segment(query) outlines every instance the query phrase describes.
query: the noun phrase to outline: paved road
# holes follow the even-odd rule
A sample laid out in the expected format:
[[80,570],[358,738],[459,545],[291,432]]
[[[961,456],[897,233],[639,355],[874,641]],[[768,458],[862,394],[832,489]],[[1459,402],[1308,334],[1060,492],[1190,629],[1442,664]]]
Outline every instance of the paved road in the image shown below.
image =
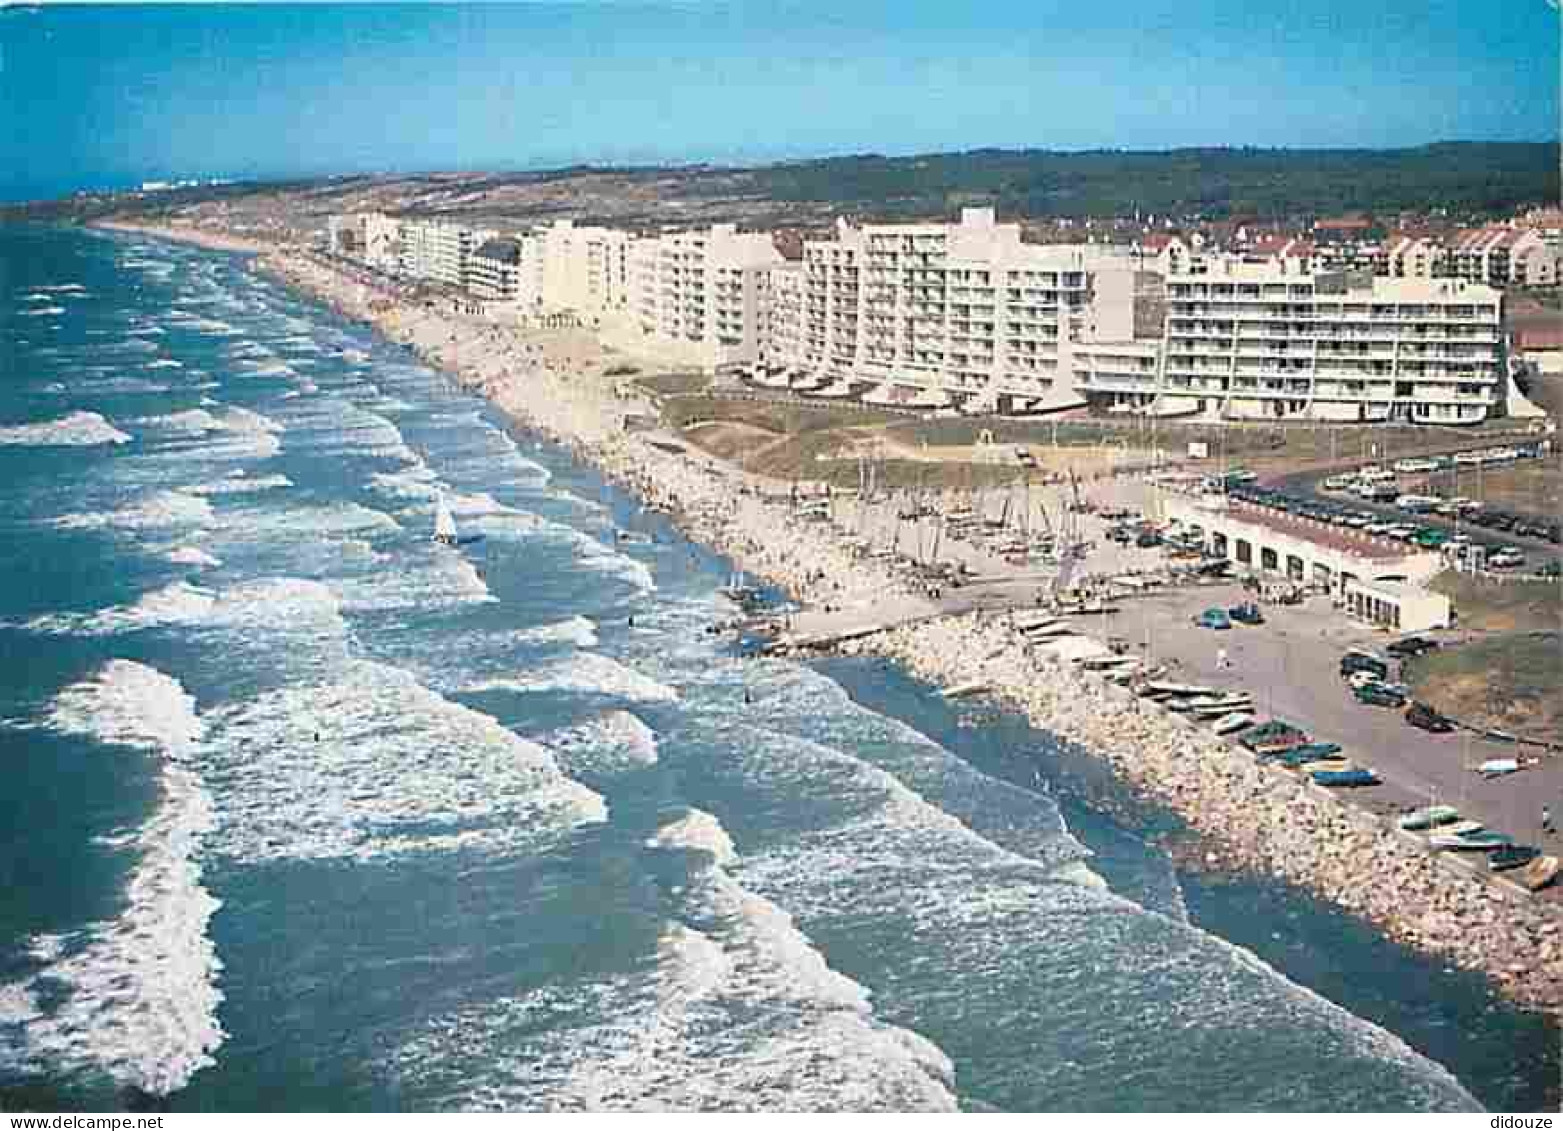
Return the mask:
[[[1355,510],[1371,511],[1389,520],[1421,526],[1431,526],[1464,536],[1491,549],[1509,546],[1520,548],[1527,554],[1526,568],[1532,568],[1548,560],[1556,559],[1563,560],[1563,546],[1547,541],[1489,529],[1467,522],[1460,522],[1435,514],[1411,515],[1389,504],[1367,501],[1346,493],[1321,491],[1319,484],[1327,475],[1311,471],[1282,476],[1268,481],[1268,485],[1292,494],[1326,502],[1349,504]],[[1431,493],[1424,489],[1408,489],[1408,493]],[[1502,507],[1507,511],[1515,513],[1512,508]]]

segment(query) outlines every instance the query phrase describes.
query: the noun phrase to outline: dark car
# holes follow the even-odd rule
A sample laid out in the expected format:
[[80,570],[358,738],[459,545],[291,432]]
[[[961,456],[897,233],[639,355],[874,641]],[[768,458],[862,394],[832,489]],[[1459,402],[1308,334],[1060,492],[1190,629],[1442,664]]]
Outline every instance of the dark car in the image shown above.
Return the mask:
[[1434,733],[1449,733],[1455,728],[1452,721],[1424,703],[1414,701],[1406,711],[1406,720],[1408,724]]
[[1412,658],[1437,649],[1441,646],[1437,641],[1426,637],[1411,636],[1394,641],[1385,647],[1385,651],[1391,656],[1399,658]]
[[1231,607],[1228,611],[1230,618],[1234,621],[1250,625],[1257,625],[1265,623],[1265,619],[1257,605],[1250,602]]
[[1160,535],[1152,530],[1142,530],[1135,539],[1135,545],[1140,548],[1151,548],[1160,544],[1162,540]]
[[1355,698],[1361,703],[1368,705],[1397,708],[1406,705],[1406,696],[1397,689],[1378,683],[1367,683],[1354,689]]
[[1368,652],[1353,650],[1343,655],[1339,664],[1339,673],[1343,678],[1351,676],[1359,672],[1367,672],[1381,679],[1388,679],[1389,667],[1387,661]]

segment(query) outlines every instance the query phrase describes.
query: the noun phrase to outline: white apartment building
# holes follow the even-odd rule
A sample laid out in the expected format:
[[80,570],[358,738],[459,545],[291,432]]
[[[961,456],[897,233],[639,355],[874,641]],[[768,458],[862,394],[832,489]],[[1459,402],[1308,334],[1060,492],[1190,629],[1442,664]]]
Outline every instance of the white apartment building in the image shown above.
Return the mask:
[[762,332],[768,322],[766,301],[770,271],[783,262],[768,233],[739,233],[733,224],[724,224],[701,230],[671,233],[635,240],[625,250],[625,268],[630,288],[628,312],[642,344],[691,364],[709,368],[728,363],[758,361],[762,352]]
[[1502,412],[1506,395],[1500,352],[1500,292],[1459,280],[1393,279],[1351,272],[1300,273],[1278,264],[1227,260],[1212,265],[1208,274],[1173,277],[1167,284],[1168,312],[1160,373],[1132,384],[1157,413],[1221,419],[1311,419],[1355,422],[1402,420],[1423,423],[1472,423]]
[[507,305],[519,305],[523,299],[524,242],[514,238],[497,237],[486,241],[474,250],[468,260],[465,275],[465,286],[475,297]]
[[1443,245],[1429,238],[1403,235],[1390,239],[1385,249],[1384,273],[1396,278],[1418,278],[1427,279],[1447,275],[1448,254]]
[[630,302],[630,246],[636,241],[628,232],[608,228],[576,225],[571,220],[560,220],[536,233],[538,261],[538,295],[541,306],[549,313],[573,312],[590,323],[626,311]]
[[357,258],[381,270],[395,269],[398,254],[399,222],[380,212],[353,214],[334,214],[328,217],[328,246],[332,252]]
[[893,394],[937,393],[944,402],[1020,410],[1047,410],[1085,403],[1075,389],[1073,349],[1077,342],[1133,341],[1134,258],[1126,252],[1089,245],[1042,246],[1022,243],[1019,225],[996,223],[991,208],[967,208],[958,224],[852,225],[839,220],[834,239],[805,242],[801,327],[788,326],[784,312],[774,311],[770,329],[779,355],[794,341],[799,355],[785,359],[839,381],[873,382]]

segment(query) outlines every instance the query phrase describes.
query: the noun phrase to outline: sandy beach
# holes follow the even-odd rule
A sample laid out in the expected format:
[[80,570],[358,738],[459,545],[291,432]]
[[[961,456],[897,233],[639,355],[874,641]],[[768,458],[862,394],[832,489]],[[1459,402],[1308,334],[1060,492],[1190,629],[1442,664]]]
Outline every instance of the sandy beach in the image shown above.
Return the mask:
[[[991,695],[1041,728],[1102,758],[1143,796],[1179,815],[1205,839],[1197,866],[1276,875],[1313,891],[1410,946],[1459,966],[1484,971],[1504,994],[1526,1006],[1555,1011],[1563,1002],[1563,926],[1551,907],[1447,866],[1390,820],[1350,806],[1292,773],[1258,764],[1248,753],[1029,642],[998,613],[951,616],[876,559],[855,554],[827,524],[800,519],[789,504],[786,485],[760,482],[653,431],[626,431],[626,417],[652,417],[653,408],[620,372],[638,359],[606,348],[586,330],[525,330],[430,309],[343,275],[308,253],[268,248],[256,267],[366,323],[493,402],[520,423],[570,448],[700,541],[729,556],[742,568],[782,586],[807,609],[829,610],[837,623],[917,623],[857,638],[839,650],[887,657],[937,685],[986,684]],[[258,246],[222,246],[208,233],[120,226],[127,230],[229,250],[258,251]]]

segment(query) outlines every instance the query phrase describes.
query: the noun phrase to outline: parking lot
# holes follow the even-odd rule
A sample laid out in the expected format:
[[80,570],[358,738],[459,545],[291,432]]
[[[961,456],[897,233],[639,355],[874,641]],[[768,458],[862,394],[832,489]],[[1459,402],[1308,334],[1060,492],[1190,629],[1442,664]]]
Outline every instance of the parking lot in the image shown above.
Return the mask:
[[[1482,502],[1481,477],[1485,468],[1498,475],[1505,468],[1536,464],[1550,453],[1541,442],[1451,455],[1400,460],[1389,466],[1367,465],[1325,476],[1313,472],[1284,477],[1269,487],[1247,479],[1227,482],[1228,491],[1242,498],[1333,524],[1443,552],[1453,558],[1465,558],[1484,568],[1554,577],[1563,571],[1563,525],[1555,515],[1531,514]],[[1462,484],[1474,497],[1461,496]]]
[[[1279,717],[1300,725],[1316,741],[1339,743],[1347,759],[1378,772],[1385,785],[1352,792],[1356,801],[1390,810],[1436,802],[1455,805],[1470,817],[1526,843],[1557,846],[1559,838],[1541,835],[1540,806],[1550,803],[1554,813],[1563,814],[1563,770],[1555,758],[1543,757],[1538,766],[1486,781],[1474,769],[1486,760],[1516,758],[1516,746],[1460,732],[1435,734],[1409,726],[1401,710],[1359,704],[1338,674],[1339,659],[1350,647],[1363,646],[1382,652],[1389,637],[1347,620],[1323,598],[1313,597],[1296,606],[1261,605],[1265,624],[1218,630],[1196,627],[1194,618],[1207,607],[1229,608],[1251,598],[1237,583],[1161,592],[1124,601],[1111,627],[1142,654],[1171,665],[1176,679],[1224,690],[1245,690],[1253,695],[1255,714],[1261,718]],[[1223,649],[1231,666],[1217,663]]]

